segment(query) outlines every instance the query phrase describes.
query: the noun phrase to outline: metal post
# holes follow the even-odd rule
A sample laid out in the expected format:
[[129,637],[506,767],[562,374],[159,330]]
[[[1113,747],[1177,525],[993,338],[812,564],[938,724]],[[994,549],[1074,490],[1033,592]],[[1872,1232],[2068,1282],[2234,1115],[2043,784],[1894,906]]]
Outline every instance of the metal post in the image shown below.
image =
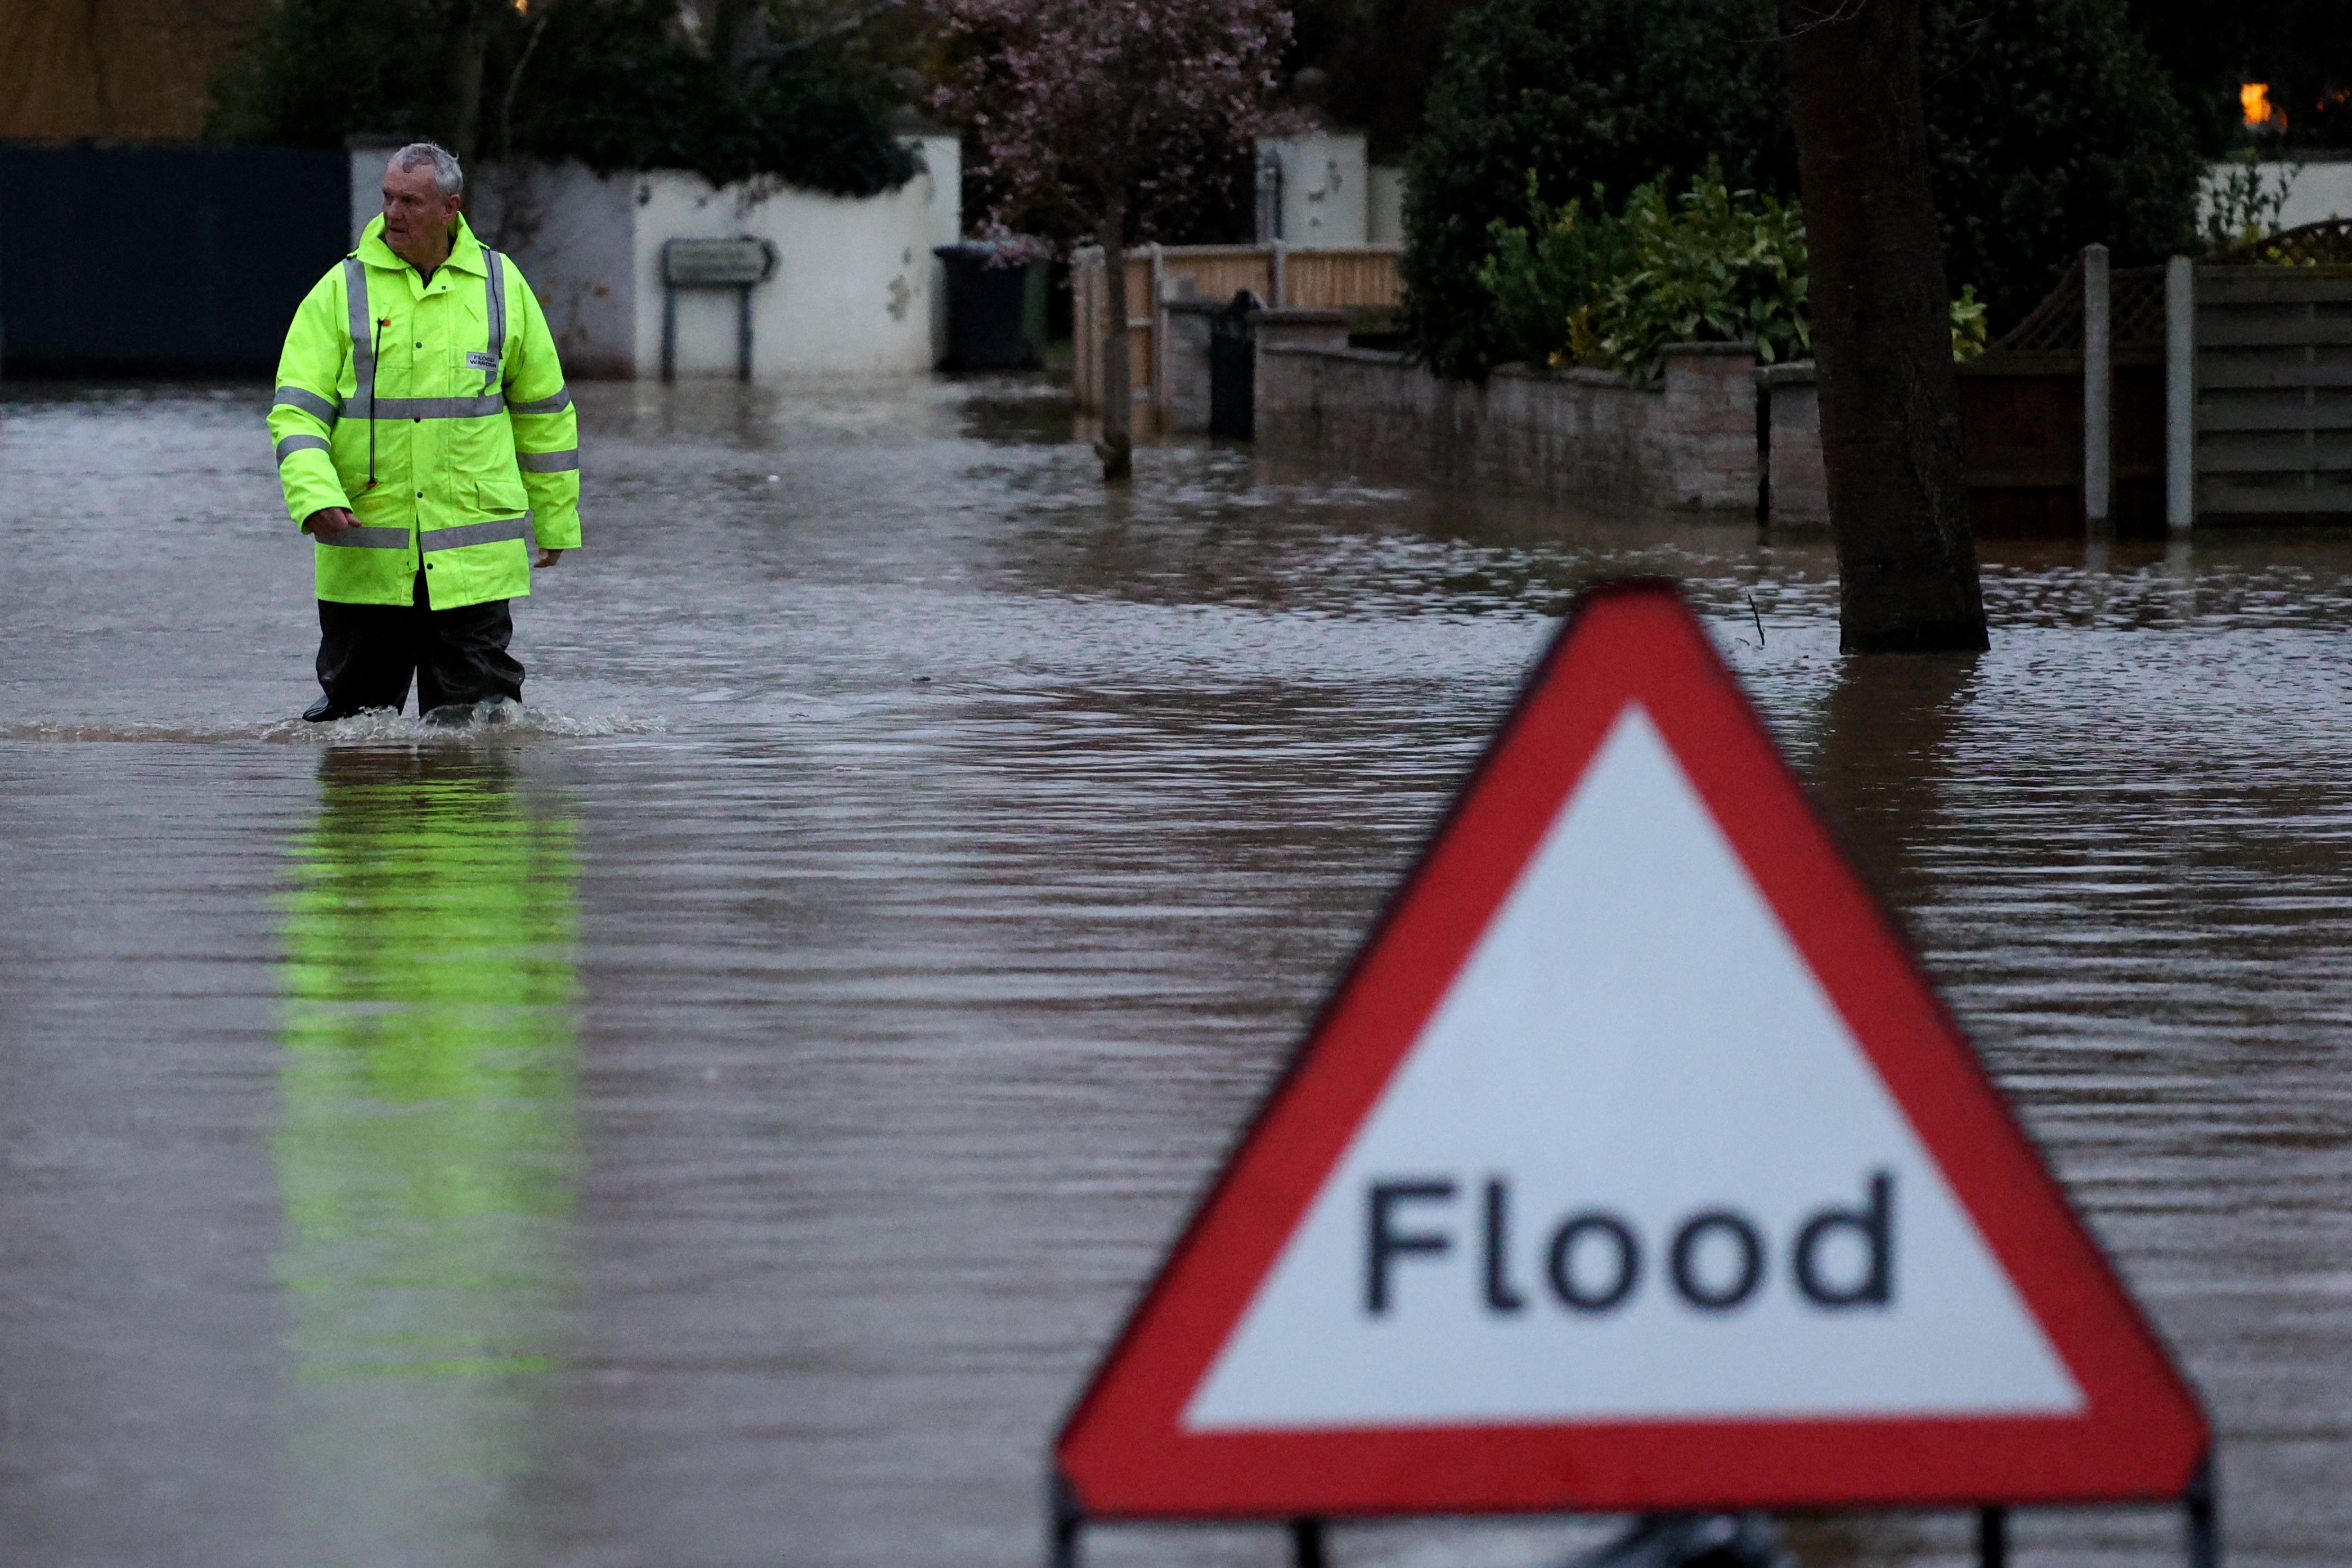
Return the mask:
[[752,325],[753,321],[752,286],[746,285],[739,289],[738,331],[739,335],[738,375],[740,382],[750,382],[752,373]]
[[1287,308],[1288,299],[1286,285],[1286,244],[1277,238],[1271,245],[1271,286],[1273,296],[1269,305],[1276,308]]
[[2094,526],[2105,524],[2110,516],[2112,352],[2109,250],[2105,246],[2094,244],[2083,249],[2084,314],[2084,502],[2086,517]]
[[1979,1510],[1978,1527],[1978,1542],[1980,1568],[2008,1568],[2008,1510],[2000,1506],[1988,1506]]
[[1079,1534],[1085,1521],[1085,1516],[1075,1495],[1065,1479],[1056,1473],[1049,1484],[1048,1507],[1050,1521],[1048,1568],[1079,1568]]
[[1169,418],[1169,372],[1166,338],[1168,315],[1165,307],[1166,280],[1164,247],[1156,240],[1150,246],[1150,375],[1149,383],[1155,416],[1164,427]]
[[2184,1499],[2187,1522],[2189,1568],[2220,1568],[2221,1559],[2218,1528],[2218,1487],[2210,1453],[2201,1463]]
[[1290,1520],[1289,1527],[1293,1549],[1293,1568],[1328,1568],[1325,1535],[1325,1521],[1319,1518],[1306,1517]]
[[2169,529],[2188,530],[2195,519],[2195,304],[2193,263],[2185,256],[2170,256],[2166,270],[2166,477],[2167,520]]
[[675,382],[676,287],[666,283],[663,314],[660,374],[664,384]]

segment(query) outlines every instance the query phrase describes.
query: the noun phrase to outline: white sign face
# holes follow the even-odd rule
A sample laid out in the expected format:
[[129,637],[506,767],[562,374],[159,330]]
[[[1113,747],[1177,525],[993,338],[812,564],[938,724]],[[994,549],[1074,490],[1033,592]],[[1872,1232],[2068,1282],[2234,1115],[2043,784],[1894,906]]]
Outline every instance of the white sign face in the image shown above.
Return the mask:
[[2073,1415],[2084,1396],[1645,713],[1630,704],[1265,1281],[1183,1413],[1186,1432],[1752,1417]]

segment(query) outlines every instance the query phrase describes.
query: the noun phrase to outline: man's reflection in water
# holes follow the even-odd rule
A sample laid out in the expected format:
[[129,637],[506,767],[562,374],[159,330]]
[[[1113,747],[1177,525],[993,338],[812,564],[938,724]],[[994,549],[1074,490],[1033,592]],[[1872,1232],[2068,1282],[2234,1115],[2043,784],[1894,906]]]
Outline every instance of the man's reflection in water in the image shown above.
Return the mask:
[[1843,659],[1809,781],[1831,826],[1875,890],[1898,910],[1917,909],[1928,897],[1922,851],[1934,838],[1950,739],[1970,701],[1980,654],[1849,654]]
[[273,1145],[286,1227],[277,1265],[293,1321],[285,1440],[289,1521],[315,1564],[500,1562],[525,1522],[512,1493],[531,1468],[530,1418],[561,1341],[570,1211],[581,1157],[574,1104],[577,898],[573,821],[526,798],[502,764],[472,757],[338,749],[323,758],[317,825],[294,846],[284,910],[284,1124]]

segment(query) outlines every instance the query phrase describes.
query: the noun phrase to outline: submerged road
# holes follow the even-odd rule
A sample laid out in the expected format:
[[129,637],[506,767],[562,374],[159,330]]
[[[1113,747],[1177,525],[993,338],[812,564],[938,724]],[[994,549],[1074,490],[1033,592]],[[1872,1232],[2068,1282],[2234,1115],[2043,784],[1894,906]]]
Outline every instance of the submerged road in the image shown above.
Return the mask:
[[[2352,538],[2199,538],[2192,547],[1987,545],[1996,647],[1983,659],[1840,660],[1829,552],[1733,524],[1597,517],[1282,468],[1199,443],[1143,450],[1132,492],[1106,497],[1051,390],[1014,382],[777,391],[583,387],[587,539],[517,612],[530,715],[509,731],[447,737],[364,718],[320,733],[289,721],[314,695],[308,549],[282,520],[257,387],[0,392],[0,1563],[34,1566],[1012,1568],[1038,1556],[1044,1446],[1097,1351],[1580,581],[1632,570],[1681,578],[1841,831],[1918,936],[1957,1009],[2217,1416],[2230,1561],[2246,1567],[2341,1562],[2352,1516]],[[1534,1568],[1592,1527],[1445,1523],[1342,1529],[1339,1563]],[[2173,1517],[2131,1511],[2021,1517],[2019,1563],[2178,1562]],[[1964,1520],[1831,1521],[1798,1532],[1814,1564],[1958,1562]],[[1273,1530],[1103,1532],[1092,1563],[1280,1563]]]

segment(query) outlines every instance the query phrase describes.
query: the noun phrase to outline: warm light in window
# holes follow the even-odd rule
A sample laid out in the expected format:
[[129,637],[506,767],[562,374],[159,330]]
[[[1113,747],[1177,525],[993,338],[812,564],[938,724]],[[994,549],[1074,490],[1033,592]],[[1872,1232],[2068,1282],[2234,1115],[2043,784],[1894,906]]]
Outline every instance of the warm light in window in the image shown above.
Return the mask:
[[2269,125],[2275,120],[2284,125],[2284,119],[2270,103],[2266,83],[2245,83],[2241,86],[2241,102],[2245,124],[2250,128]]

